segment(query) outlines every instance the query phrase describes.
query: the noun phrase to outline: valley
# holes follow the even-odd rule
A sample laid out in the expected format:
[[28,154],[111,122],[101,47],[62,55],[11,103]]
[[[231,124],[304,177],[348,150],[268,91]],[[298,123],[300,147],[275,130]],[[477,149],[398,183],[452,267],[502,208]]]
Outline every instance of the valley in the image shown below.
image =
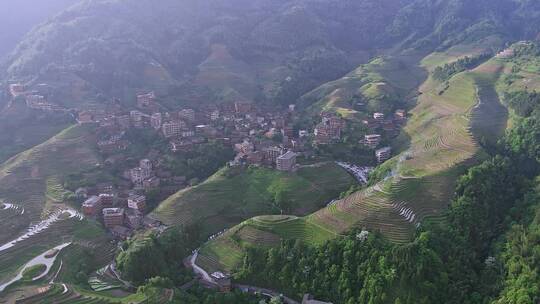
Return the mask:
[[[0,303],[275,304],[282,303],[369,304],[534,304],[540,300],[538,246],[540,155],[540,24],[537,17],[540,7],[533,1],[495,0],[466,1],[394,0],[253,0],[162,0],[89,0],[57,2],[67,7],[58,14],[43,10],[48,19],[30,31],[0,63]],[[25,30],[29,16],[12,35]],[[0,34],[0,43],[11,41]]]

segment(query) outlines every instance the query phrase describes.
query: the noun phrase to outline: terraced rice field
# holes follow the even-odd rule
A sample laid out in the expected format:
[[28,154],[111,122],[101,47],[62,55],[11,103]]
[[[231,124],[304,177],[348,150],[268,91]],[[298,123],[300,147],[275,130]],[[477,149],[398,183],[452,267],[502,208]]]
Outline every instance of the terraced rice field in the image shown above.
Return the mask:
[[[0,165],[0,202],[17,207],[7,208],[0,208],[0,229],[5,232],[0,237],[0,283],[15,272],[17,268],[23,265],[40,252],[69,241],[86,241],[100,239],[101,235],[92,236],[79,232],[89,226],[87,220],[82,220],[82,216],[68,206],[62,203],[65,191],[62,187],[62,178],[68,174],[80,172],[94,167],[100,161],[92,144],[93,129],[89,126],[74,126],[67,129],[40,145],[19,154]],[[68,210],[67,214],[60,210]]]
[[[253,216],[280,213],[280,209],[272,203],[276,192],[282,190],[285,194],[285,199],[292,205],[292,214],[303,215],[308,214],[322,207],[328,202],[355,183],[354,179],[344,170],[331,162],[318,167],[308,167],[300,169],[295,173],[290,174],[263,168],[233,171],[234,169],[224,169],[200,185],[180,192],[174,195],[161,204],[152,215],[168,225],[186,225],[197,222],[205,222],[205,233],[212,234],[239,223]],[[327,174],[320,174],[322,169]]]
[[33,291],[27,293],[26,297],[17,301],[16,304],[63,304],[61,303],[70,304],[104,304],[123,303],[120,301],[116,301],[98,297],[94,297],[80,294],[67,285],[61,284],[56,284],[52,285],[40,287],[35,287]]
[[[306,217],[281,219],[258,217],[240,224],[254,228],[248,233],[234,233],[235,230],[241,232],[246,228],[238,230],[231,229],[231,233],[224,235],[206,246],[216,252],[226,252],[233,247],[237,256],[239,244],[251,243],[255,240],[264,242],[264,236],[254,236],[259,230],[273,235],[265,237],[271,241],[263,245],[270,246],[272,241],[278,238],[285,239],[297,239],[316,244],[337,237],[355,227],[366,229],[370,231],[378,231],[390,240],[399,243],[404,243],[409,241],[416,228],[423,220],[444,221],[444,212],[451,200],[457,179],[468,167],[484,158],[484,153],[479,142],[481,137],[493,143],[505,130],[507,117],[494,91],[494,84],[498,77],[495,60],[491,60],[472,71],[467,71],[456,75],[450,79],[447,85],[428,79],[420,88],[421,94],[402,135],[410,143],[406,151],[392,160],[396,165],[392,174],[378,184],[337,201],[326,207]],[[446,60],[455,60],[454,55],[433,57],[424,62],[441,64]],[[221,255],[214,255],[214,267],[219,268]],[[423,66],[428,70],[435,68],[428,65]],[[479,52],[475,47],[470,51]],[[201,259],[205,259],[203,250]],[[226,266],[230,269],[230,261]]]

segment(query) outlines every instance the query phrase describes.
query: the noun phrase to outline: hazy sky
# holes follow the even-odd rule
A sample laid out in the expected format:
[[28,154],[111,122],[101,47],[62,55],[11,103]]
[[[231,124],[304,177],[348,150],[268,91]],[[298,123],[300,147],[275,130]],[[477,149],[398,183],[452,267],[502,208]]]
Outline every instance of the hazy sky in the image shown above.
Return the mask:
[[25,34],[35,26],[43,22],[73,4],[80,0],[0,0],[0,58],[11,51]]

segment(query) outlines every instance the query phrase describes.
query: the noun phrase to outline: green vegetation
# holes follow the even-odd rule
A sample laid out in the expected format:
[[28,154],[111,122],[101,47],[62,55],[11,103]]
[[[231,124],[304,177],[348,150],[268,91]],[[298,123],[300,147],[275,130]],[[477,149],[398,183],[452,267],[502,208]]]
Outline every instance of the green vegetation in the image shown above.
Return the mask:
[[26,268],[23,272],[23,277],[22,279],[26,281],[30,281],[34,278],[39,276],[40,275],[46,270],[47,266],[43,264],[39,264]]
[[452,76],[456,74],[473,68],[479,65],[493,56],[493,55],[488,53],[472,57],[467,57],[461,58],[454,62],[445,64],[444,66],[439,66],[434,69],[433,74],[434,79],[441,81],[445,81],[449,80]]
[[264,168],[227,168],[223,169],[203,183],[192,188],[180,191],[162,203],[155,211],[153,215],[167,224],[186,225],[204,222],[203,233],[209,235],[236,224],[244,219],[261,214],[280,213],[280,210],[301,215],[313,212],[348,188],[354,183],[354,179],[345,171],[333,163],[302,167],[295,173],[286,173]]
[[170,279],[176,284],[183,284],[191,280],[191,276],[187,270],[183,267],[182,261],[197,245],[201,241],[200,230],[197,226],[182,228],[171,228],[158,237],[153,234],[129,241],[123,244],[123,250],[117,257],[118,268],[126,279],[137,285],[141,285],[147,280],[153,277],[158,276]]

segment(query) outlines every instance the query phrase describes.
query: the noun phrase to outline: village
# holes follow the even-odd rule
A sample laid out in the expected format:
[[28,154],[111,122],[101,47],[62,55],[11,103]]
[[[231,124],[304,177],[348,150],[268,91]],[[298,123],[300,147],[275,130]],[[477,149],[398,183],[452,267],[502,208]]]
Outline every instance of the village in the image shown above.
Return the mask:
[[[13,98],[24,98],[27,107],[34,110],[49,112],[62,112],[71,114],[78,124],[97,126],[96,139],[97,148],[104,158],[106,166],[118,166],[126,161],[124,153],[132,144],[125,136],[131,130],[147,130],[168,144],[168,152],[173,154],[190,151],[199,145],[213,141],[234,150],[235,156],[228,162],[227,166],[262,166],[285,172],[293,172],[299,167],[298,158],[309,159],[314,157],[314,146],[330,146],[341,141],[348,122],[337,114],[326,112],[320,114],[317,124],[310,129],[297,128],[299,116],[295,105],[290,105],[284,110],[278,110],[258,105],[248,101],[206,106],[197,109],[187,108],[174,111],[163,111],[155,92],[142,92],[136,95],[136,108],[128,112],[114,102],[106,107],[98,109],[68,109],[50,102],[38,91],[29,91],[24,85],[16,83],[9,86],[9,91]],[[157,190],[165,197],[193,184],[186,176],[175,175],[165,168],[159,151],[154,150],[139,160],[137,166],[124,169],[119,177],[122,182],[116,184],[104,182],[92,187],[80,187],[74,192],[81,204],[84,216],[99,219],[115,238],[122,240],[131,237],[138,229],[166,229],[160,222],[146,215],[149,211],[147,200],[148,193]],[[383,136],[380,131],[396,135],[408,116],[404,110],[396,110],[392,117],[386,117],[384,113],[373,113],[370,119],[366,119],[361,122],[369,132],[357,143],[372,150],[375,161],[381,163],[393,157],[390,146],[381,146]],[[337,161],[337,164],[349,172],[361,183],[368,183],[369,168]]]

